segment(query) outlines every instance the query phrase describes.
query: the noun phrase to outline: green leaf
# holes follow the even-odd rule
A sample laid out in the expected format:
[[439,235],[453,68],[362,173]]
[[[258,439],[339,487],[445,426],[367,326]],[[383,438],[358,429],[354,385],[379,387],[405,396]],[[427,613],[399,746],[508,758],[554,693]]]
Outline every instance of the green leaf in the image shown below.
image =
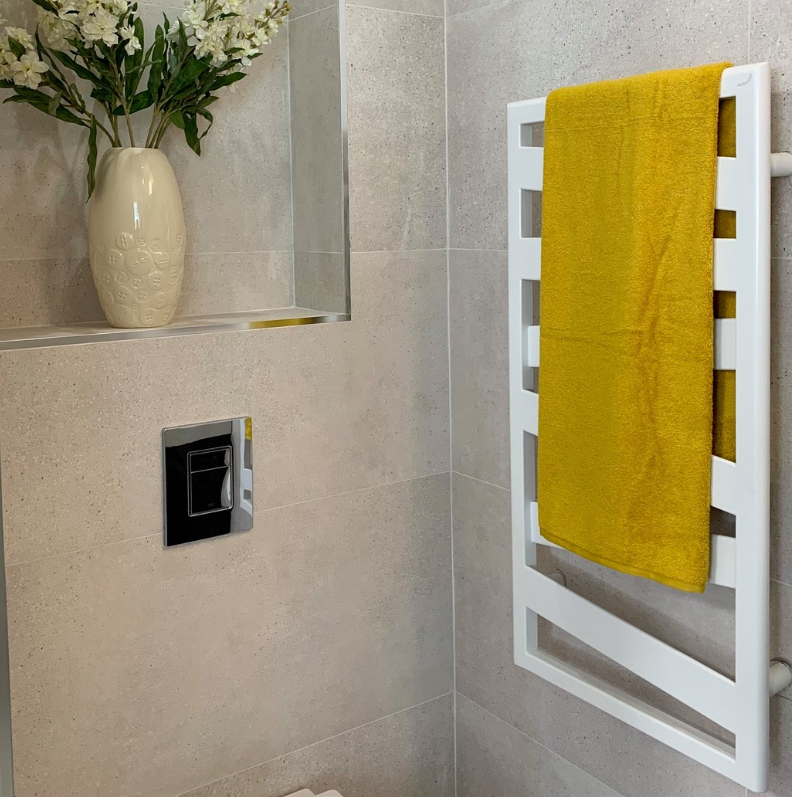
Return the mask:
[[172,124],[181,130],[185,130],[185,121],[183,113],[180,111],[176,111],[170,114],[169,118]]
[[2,79],[4,80],[0,80],[0,88],[9,89],[13,89],[15,85],[13,81],[12,80],[8,80]]
[[201,152],[200,143],[200,139],[198,135],[196,116],[193,114],[184,113],[184,119],[185,123],[184,130],[186,139],[189,146],[200,156]]
[[9,47],[15,56],[18,58],[25,54],[26,50],[24,46],[19,42],[15,39],[9,36],[8,41]]
[[155,40],[151,50],[151,66],[148,79],[147,89],[153,97],[157,97],[162,80],[162,73],[164,62],[164,53],[165,41],[163,29],[158,25],[155,32]]
[[126,55],[125,64],[125,93],[127,100],[131,99],[137,90],[140,80],[142,72],[141,67],[143,60],[145,51],[144,44],[144,28],[141,18],[136,18],[133,23],[134,34],[140,44],[140,49],[136,51],[131,55]]
[[181,70],[177,75],[170,87],[170,94],[175,95],[192,84],[194,84],[199,76],[209,68],[209,61],[192,57],[184,65]]
[[111,107],[115,105],[116,101],[116,94],[105,87],[97,85],[92,91],[90,96],[106,106]]
[[246,72],[236,72],[218,76],[210,86],[209,91],[215,91],[222,87],[230,85],[242,79],[246,76]]
[[65,108],[59,107],[55,112],[54,116],[62,121],[86,127],[90,125],[85,120],[81,119]]
[[212,115],[209,111],[204,108],[196,108],[195,111],[196,113],[208,121],[209,123],[203,133],[200,135],[199,140],[203,140],[211,128],[214,120]]
[[50,51],[53,56],[70,69],[80,78],[93,82],[94,84],[101,85],[101,82],[93,72],[78,63],[75,59],[63,52],[58,50]]
[[95,187],[95,171],[97,159],[97,125],[95,117],[92,117],[91,122],[89,136],[89,144],[87,161],[88,169],[87,179],[88,185],[88,199],[90,199]]
[[130,113],[135,113],[151,106],[154,101],[153,95],[147,90],[135,95],[130,105],[129,110]]
[[58,107],[53,114],[50,110],[50,97],[42,92],[34,90],[26,89],[20,90],[21,87],[15,87],[17,93],[5,99],[3,103],[24,103],[28,104],[42,112],[55,117],[62,121],[82,126],[88,126],[87,122],[81,119],[63,107]]
[[59,107],[62,96],[63,95],[59,92],[52,96],[48,106],[48,113],[54,115],[58,107]]

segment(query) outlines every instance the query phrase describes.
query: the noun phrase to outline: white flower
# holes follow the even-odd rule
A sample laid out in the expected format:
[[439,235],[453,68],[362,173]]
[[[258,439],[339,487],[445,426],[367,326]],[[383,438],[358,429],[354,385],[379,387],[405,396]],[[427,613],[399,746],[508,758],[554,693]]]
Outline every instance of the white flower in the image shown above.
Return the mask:
[[119,30],[120,35],[122,40],[126,41],[125,48],[128,55],[132,55],[136,51],[141,50],[141,44],[137,37],[135,36],[134,29],[127,21]]
[[206,29],[209,24],[205,18],[206,14],[206,8],[204,0],[198,0],[190,3],[182,14],[182,19],[185,26],[186,35],[197,35],[197,31],[202,31]]
[[2,50],[2,40],[0,40],[0,79],[13,79],[13,72],[11,66],[17,60],[15,55],[9,50]]
[[16,61],[10,65],[13,76],[14,84],[21,86],[25,86],[32,89],[36,89],[41,81],[41,75],[48,70],[48,66],[42,61],[38,59],[36,53],[32,51],[28,51]]
[[118,41],[117,27],[119,19],[104,8],[99,8],[91,14],[81,27],[81,31],[85,42],[89,44],[102,40],[107,46],[114,46]]
[[18,42],[26,48],[32,48],[34,45],[34,41],[32,36],[28,31],[23,28],[7,27],[6,30],[6,36]]
[[68,39],[73,38],[76,32],[74,26],[69,22],[50,12],[40,9],[38,11],[38,28],[44,41],[49,48],[57,50],[64,50],[68,48]]

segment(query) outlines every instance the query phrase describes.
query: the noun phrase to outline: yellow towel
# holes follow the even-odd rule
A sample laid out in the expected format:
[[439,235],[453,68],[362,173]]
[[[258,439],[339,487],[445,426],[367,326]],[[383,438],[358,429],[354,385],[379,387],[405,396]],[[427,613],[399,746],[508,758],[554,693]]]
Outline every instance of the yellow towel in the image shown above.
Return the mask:
[[538,486],[539,522],[544,537],[593,561],[694,593],[704,590],[709,570],[710,459],[713,448],[713,231],[720,76],[726,63],[557,90],[548,96],[545,125],[542,244],[541,337],[541,396],[539,404]]

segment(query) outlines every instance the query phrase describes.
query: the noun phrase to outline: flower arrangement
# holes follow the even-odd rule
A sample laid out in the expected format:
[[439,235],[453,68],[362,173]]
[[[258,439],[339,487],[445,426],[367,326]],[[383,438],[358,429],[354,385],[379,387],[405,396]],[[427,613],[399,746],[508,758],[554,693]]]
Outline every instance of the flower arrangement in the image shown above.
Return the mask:
[[[290,11],[289,0],[273,0],[260,8],[256,0],[189,0],[180,18],[171,24],[166,14],[162,25],[157,25],[151,45],[146,49],[143,22],[137,14],[137,3],[126,0],[32,0],[39,7],[36,31],[8,26],[0,38],[0,88],[13,92],[4,102],[25,103],[64,122],[88,128],[88,196],[94,189],[98,134],[103,134],[114,148],[124,146],[122,131],[125,127],[128,145],[158,148],[171,125],[182,130],[189,146],[200,156],[202,142],[214,120],[209,108],[218,98],[216,92],[244,78],[248,68],[274,36]],[[149,108],[151,117],[144,143],[136,143],[131,116]],[[91,103],[83,97],[89,90]]]

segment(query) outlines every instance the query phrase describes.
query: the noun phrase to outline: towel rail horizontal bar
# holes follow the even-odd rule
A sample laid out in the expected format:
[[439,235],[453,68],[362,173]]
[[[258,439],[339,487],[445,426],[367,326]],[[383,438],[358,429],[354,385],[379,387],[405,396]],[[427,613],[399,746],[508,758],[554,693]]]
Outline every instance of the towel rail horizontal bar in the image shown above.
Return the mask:
[[514,587],[516,596],[529,609],[590,647],[728,730],[733,731],[736,725],[733,681],[682,652],[605,610],[531,567],[517,570]]
[[[708,581],[712,584],[732,589],[736,589],[736,538],[713,534],[710,538],[710,568]],[[542,536],[538,520],[538,502],[529,502],[527,537],[532,544],[563,550],[564,549],[546,539]]]

